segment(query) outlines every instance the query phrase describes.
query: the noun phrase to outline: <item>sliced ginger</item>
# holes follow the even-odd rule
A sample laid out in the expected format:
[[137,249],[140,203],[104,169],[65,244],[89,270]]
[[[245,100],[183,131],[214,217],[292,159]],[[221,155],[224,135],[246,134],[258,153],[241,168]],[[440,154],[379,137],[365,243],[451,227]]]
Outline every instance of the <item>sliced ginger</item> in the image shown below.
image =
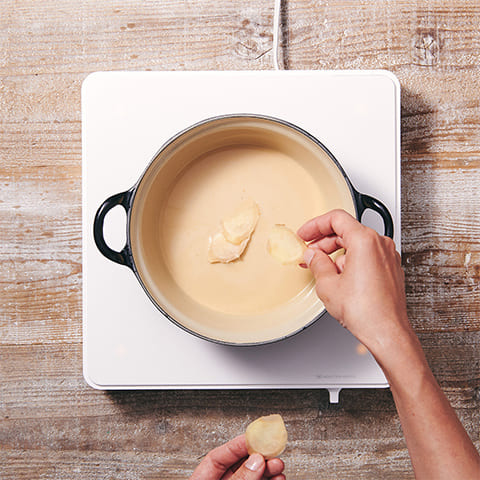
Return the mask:
[[237,208],[233,214],[222,221],[222,229],[209,237],[208,259],[210,263],[229,263],[238,259],[243,253],[249,242],[258,221],[260,213],[258,206],[253,200],[249,199],[241,203]]
[[284,225],[276,224],[272,229],[267,242],[267,250],[274,258],[283,264],[301,263],[303,260],[303,253],[307,247],[300,237],[299,237],[289,228]]
[[281,415],[277,414],[267,416],[263,416],[257,419],[248,425],[245,433],[248,453],[260,453],[266,460],[279,456],[285,449],[287,441],[287,432]]
[[255,228],[260,215],[259,207],[253,200],[249,199],[241,203],[230,217],[225,218],[222,222],[223,234],[228,241],[234,244],[239,244],[246,239],[249,239]]
[[208,259],[210,263],[228,263],[240,258],[248,243],[249,237],[238,244],[233,244],[226,239],[222,231],[218,231],[209,238]]

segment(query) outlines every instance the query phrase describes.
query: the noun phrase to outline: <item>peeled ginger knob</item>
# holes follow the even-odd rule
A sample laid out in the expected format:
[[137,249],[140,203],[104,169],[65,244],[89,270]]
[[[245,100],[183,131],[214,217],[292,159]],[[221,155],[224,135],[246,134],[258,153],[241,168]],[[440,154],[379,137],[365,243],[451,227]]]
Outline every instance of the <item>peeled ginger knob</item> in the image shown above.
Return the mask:
[[263,416],[257,419],[248,425],[245,433],[246,437],[247,448],[249,455],[255,453],[260,453],[267,460],[279,456],[285,449],[287,441],[287,432],[281,415],[277,414],[271,414],[273,415]]

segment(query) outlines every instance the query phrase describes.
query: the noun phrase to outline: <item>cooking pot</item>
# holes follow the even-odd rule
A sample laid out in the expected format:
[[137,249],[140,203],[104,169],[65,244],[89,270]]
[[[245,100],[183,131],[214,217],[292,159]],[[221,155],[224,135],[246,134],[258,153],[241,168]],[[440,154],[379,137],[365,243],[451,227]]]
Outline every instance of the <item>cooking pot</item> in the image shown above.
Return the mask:
[[[130,189],[107,198],[99,208],[94,218],[94,239],[99,250],[107,258],[132,270],[149,298],[163,315],[180,328],[203,339],[227,345],[260,345],[284,339],[306,328],[327,312],[315,293],[314,282],[309,271],[294,265],[281,265],[268,255],[265,248],[266,231],[275,223],[285,223],[294,229],[310,218],[335,208],[342,208],[360,220],[365,209],[374,210],[382,217],[385,236],[393,237],[393,222],[388,209],[378,200],[356,190],[332,153],[316,138],[292,123],[263,115],[244,114],[219,116],[202,121],[182,131],[165,143],[155,155],[135,185]],[[241,198],[247,196],[258,202],[261,213],[257,227],[244,254],[238,261],[226,264],[209,264],[206,255],[208,238],[222,218]],[[120,251],[115,251],[106,244],[103,232],[105,215],[115,206],[122,206],[127,214],[125,247]]]

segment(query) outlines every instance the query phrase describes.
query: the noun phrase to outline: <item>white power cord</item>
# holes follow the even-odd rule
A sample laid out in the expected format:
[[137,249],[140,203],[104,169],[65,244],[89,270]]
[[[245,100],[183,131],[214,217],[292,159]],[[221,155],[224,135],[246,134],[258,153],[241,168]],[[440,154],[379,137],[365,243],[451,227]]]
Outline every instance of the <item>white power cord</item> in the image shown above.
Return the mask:
[[272,46],[273,54],[273,62],[275,70],[280,70],[278,60],[278,56],[280,32],[280,26],[281,0],[275,0],[274,7],[273,32],[273,48]]

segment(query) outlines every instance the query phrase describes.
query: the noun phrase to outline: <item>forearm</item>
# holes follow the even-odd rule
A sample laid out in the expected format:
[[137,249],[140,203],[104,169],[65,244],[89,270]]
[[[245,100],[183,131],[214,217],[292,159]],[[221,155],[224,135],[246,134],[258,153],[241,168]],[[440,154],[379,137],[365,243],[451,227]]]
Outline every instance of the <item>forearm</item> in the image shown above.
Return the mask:
[[454,480],[480,480],[480,458],[474,446],[438,384],[429,368],[417,337],[411,332],[395,340],[394,344],[386,345],[385,353],[377,353],[376,356],[390,384],[399,415],[417,480],[445,479]]

